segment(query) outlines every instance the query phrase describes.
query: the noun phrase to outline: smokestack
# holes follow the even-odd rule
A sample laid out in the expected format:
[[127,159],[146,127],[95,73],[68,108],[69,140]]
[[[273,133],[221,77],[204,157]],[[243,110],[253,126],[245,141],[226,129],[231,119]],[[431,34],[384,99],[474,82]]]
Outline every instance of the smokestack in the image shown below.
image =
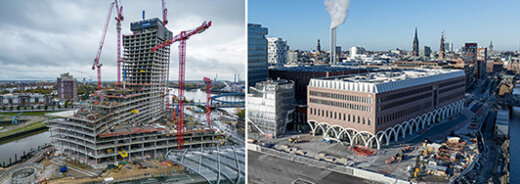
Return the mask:
[[331,18],[331,26],[330,24],[331,31],[331,54],[330,63],[331,65],[336,64],[336,28],[340,25],[344,23],[347,17],[348,13],[348,9],[350,5],[350,0],[324,0],[324,3],[329,14]]
[[331,28],[331,46],[330,53],[331,51],[330,56],[330,63],[328,64],[332,65],[335,65],[336,63],[336,28]]

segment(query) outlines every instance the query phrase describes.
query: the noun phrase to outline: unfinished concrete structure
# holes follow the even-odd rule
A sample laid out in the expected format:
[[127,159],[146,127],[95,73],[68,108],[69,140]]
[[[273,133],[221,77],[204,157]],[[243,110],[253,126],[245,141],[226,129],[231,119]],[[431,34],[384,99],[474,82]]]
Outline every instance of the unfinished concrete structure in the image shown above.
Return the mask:
[[[158,18],[154,18],[131,23],[132,35],[123,35],[124,57],[123,74],[123,82],[115,84],[113,88],[106,88],[97,94],[90,94],[93,98],[79,105],[81,109],[70,111],[48,114],[52,142],[56,149],[72,158],[87,164],[95,168],[102,168],[122,159],[162,158],[170,149],[176,149],[177,145],[176,127],[171,122],[166,122],[165,96],[169,62],[170,46],[164,47],[154,52],[148,51],[155,46],[172,37],[172,33],[164,27]],[[189,147],[211,146],[215,144],[221,144],[222,138],[216,135],[215,130],[202,126],[186,125],[184,146]]]

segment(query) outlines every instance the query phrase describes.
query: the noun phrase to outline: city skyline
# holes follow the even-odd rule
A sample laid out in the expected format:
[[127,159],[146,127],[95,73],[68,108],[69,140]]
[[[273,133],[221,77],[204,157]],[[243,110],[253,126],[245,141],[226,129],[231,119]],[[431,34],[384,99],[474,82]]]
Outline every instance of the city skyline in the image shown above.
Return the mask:
[[[520,35],[514,33],[514,28],[520,25],[511,24],[512,28],[504,29],[504,26],[514,22],[515,18],[520,16],[513,14],[514,10],[520,3],[509,1],[499,3],[482,1],[458,1],[454,2],[446,1],[419,2],[415,1],[380,1],[376,2],[352,1],[346,21],[337,28],[337,45],[345,49],[354,46],[364,47],[368,50],[392,50],[397,48],[411,51],[415,27],[417,27],[420,46],[428,46],[438,52],[442,31],[445,30],[445,42],[454,44],[454,49],[459,49],[467,42],[477,42],[479,46],[487,47],[492,40],[495,50],[519,50]],[[249,23],[257,23],[269,29],[268,37],[280,37],[286,40],[291,49],[301,49],[305,50],[314,49],[319,38],[323,49],[329,50],[330,44],[329,16],[322,1],[313,1],[302,3],[292,0],[273,3],[262,1],[249,1],[248,18]],[[474,12],[470,10],[479,10],[485,7],[487,11]]]
[[[110,1],[97,2],[87,1],[63,1],[41,2],[15,1],[1,1],[0,6],[0,39],[0,53],[0,62],[4,71],[0,74],[0,80],[55,80],[61,73],[68,72],[76,78],[96,81],[96,72],[91,69],[96,54],[109,7]],[[218,79],[232,80],[237,72],[244,81],[245,75],[244,71],[245,47],[246,43],[244,26],[245,21],[244,10],[245,2],[238,2],[227,0],[218,2],[208,1],[198,1],[194,3],[190,3],[175,1],[167,1],[169,23],[167,27],[175,34],[199,26],[202,21],[213,20],[213,27],[202,37],[191,39],[187,46],[188,51],[186,69],[190,71],[186,73],[186,80],[201,80],[205,76],[212,78],[218,73]],[[122,2],[124,19],[121,23],[123,35],[130,34],[130,22],[141,20],[144,9],[146,19],[156,17],[162,20],[161,1],[155,1],[149,2],[128,0]],[[102,81],[116,81],[116,23],[113,18],[115,14],[113,10],[100,60],[103,65],[102,70]],[[178,79],[178,43],[171,46],[170,65],[170,82]]]

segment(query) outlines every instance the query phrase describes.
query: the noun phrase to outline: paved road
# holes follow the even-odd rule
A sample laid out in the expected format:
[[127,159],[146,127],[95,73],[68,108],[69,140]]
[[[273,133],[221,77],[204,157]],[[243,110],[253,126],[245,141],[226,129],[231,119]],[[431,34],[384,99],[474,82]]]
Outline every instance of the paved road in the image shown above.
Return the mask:
[[[487,182],[489,178],[493,176],[497,163],[498,159],[497,148],[496,143],[493,138],[492,136],[494,129],[494,120],[496,117],[496,111],[491,111],[489,115],[485,121],[486,125],[485,129],[483,133],[484,140],[487,148],[485,153],[483,153],[484,159],[481,160],[481,164],[483,167],[479,171],[479,181],[482,182]],[[499,183],[499,182],[496,177],[494,183]]]
[[279,183],[288,184],[298,179],[301,181],[307,181],[311,183],[322,184],[320,183],[333,184],[337,183],[346,184],[351,184],[374,183],[374,182],[348,175],[328,170],[299,163],[254,151],[248,150],[248,183],[259,184]]

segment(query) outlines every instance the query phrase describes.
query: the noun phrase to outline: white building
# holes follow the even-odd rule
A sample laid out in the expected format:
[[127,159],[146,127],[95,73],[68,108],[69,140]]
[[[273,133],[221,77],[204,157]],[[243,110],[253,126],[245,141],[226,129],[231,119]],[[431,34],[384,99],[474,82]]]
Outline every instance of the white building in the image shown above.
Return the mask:
[[270,80],[257,83],[255,87],[250,87],[247,99],[247,103],[248,123],[252,130],[268,137],[278,137],[285,134],[287,125],[288,123],[293,121],[292,114],[295,110],[294,81],[280,80],[275,81]]
[[287,63],[286,62],[286,56],[288,48],[287,41],[284,40],[280,38],[274,37],[270,37],[272,38],[267,38],[268,42],[268,61],[269,65],[282,66]]
[[350,50],[350,58],[356,58],[358,55],[363,54],[366,52],[365,48],[361,47],[351,47]]

